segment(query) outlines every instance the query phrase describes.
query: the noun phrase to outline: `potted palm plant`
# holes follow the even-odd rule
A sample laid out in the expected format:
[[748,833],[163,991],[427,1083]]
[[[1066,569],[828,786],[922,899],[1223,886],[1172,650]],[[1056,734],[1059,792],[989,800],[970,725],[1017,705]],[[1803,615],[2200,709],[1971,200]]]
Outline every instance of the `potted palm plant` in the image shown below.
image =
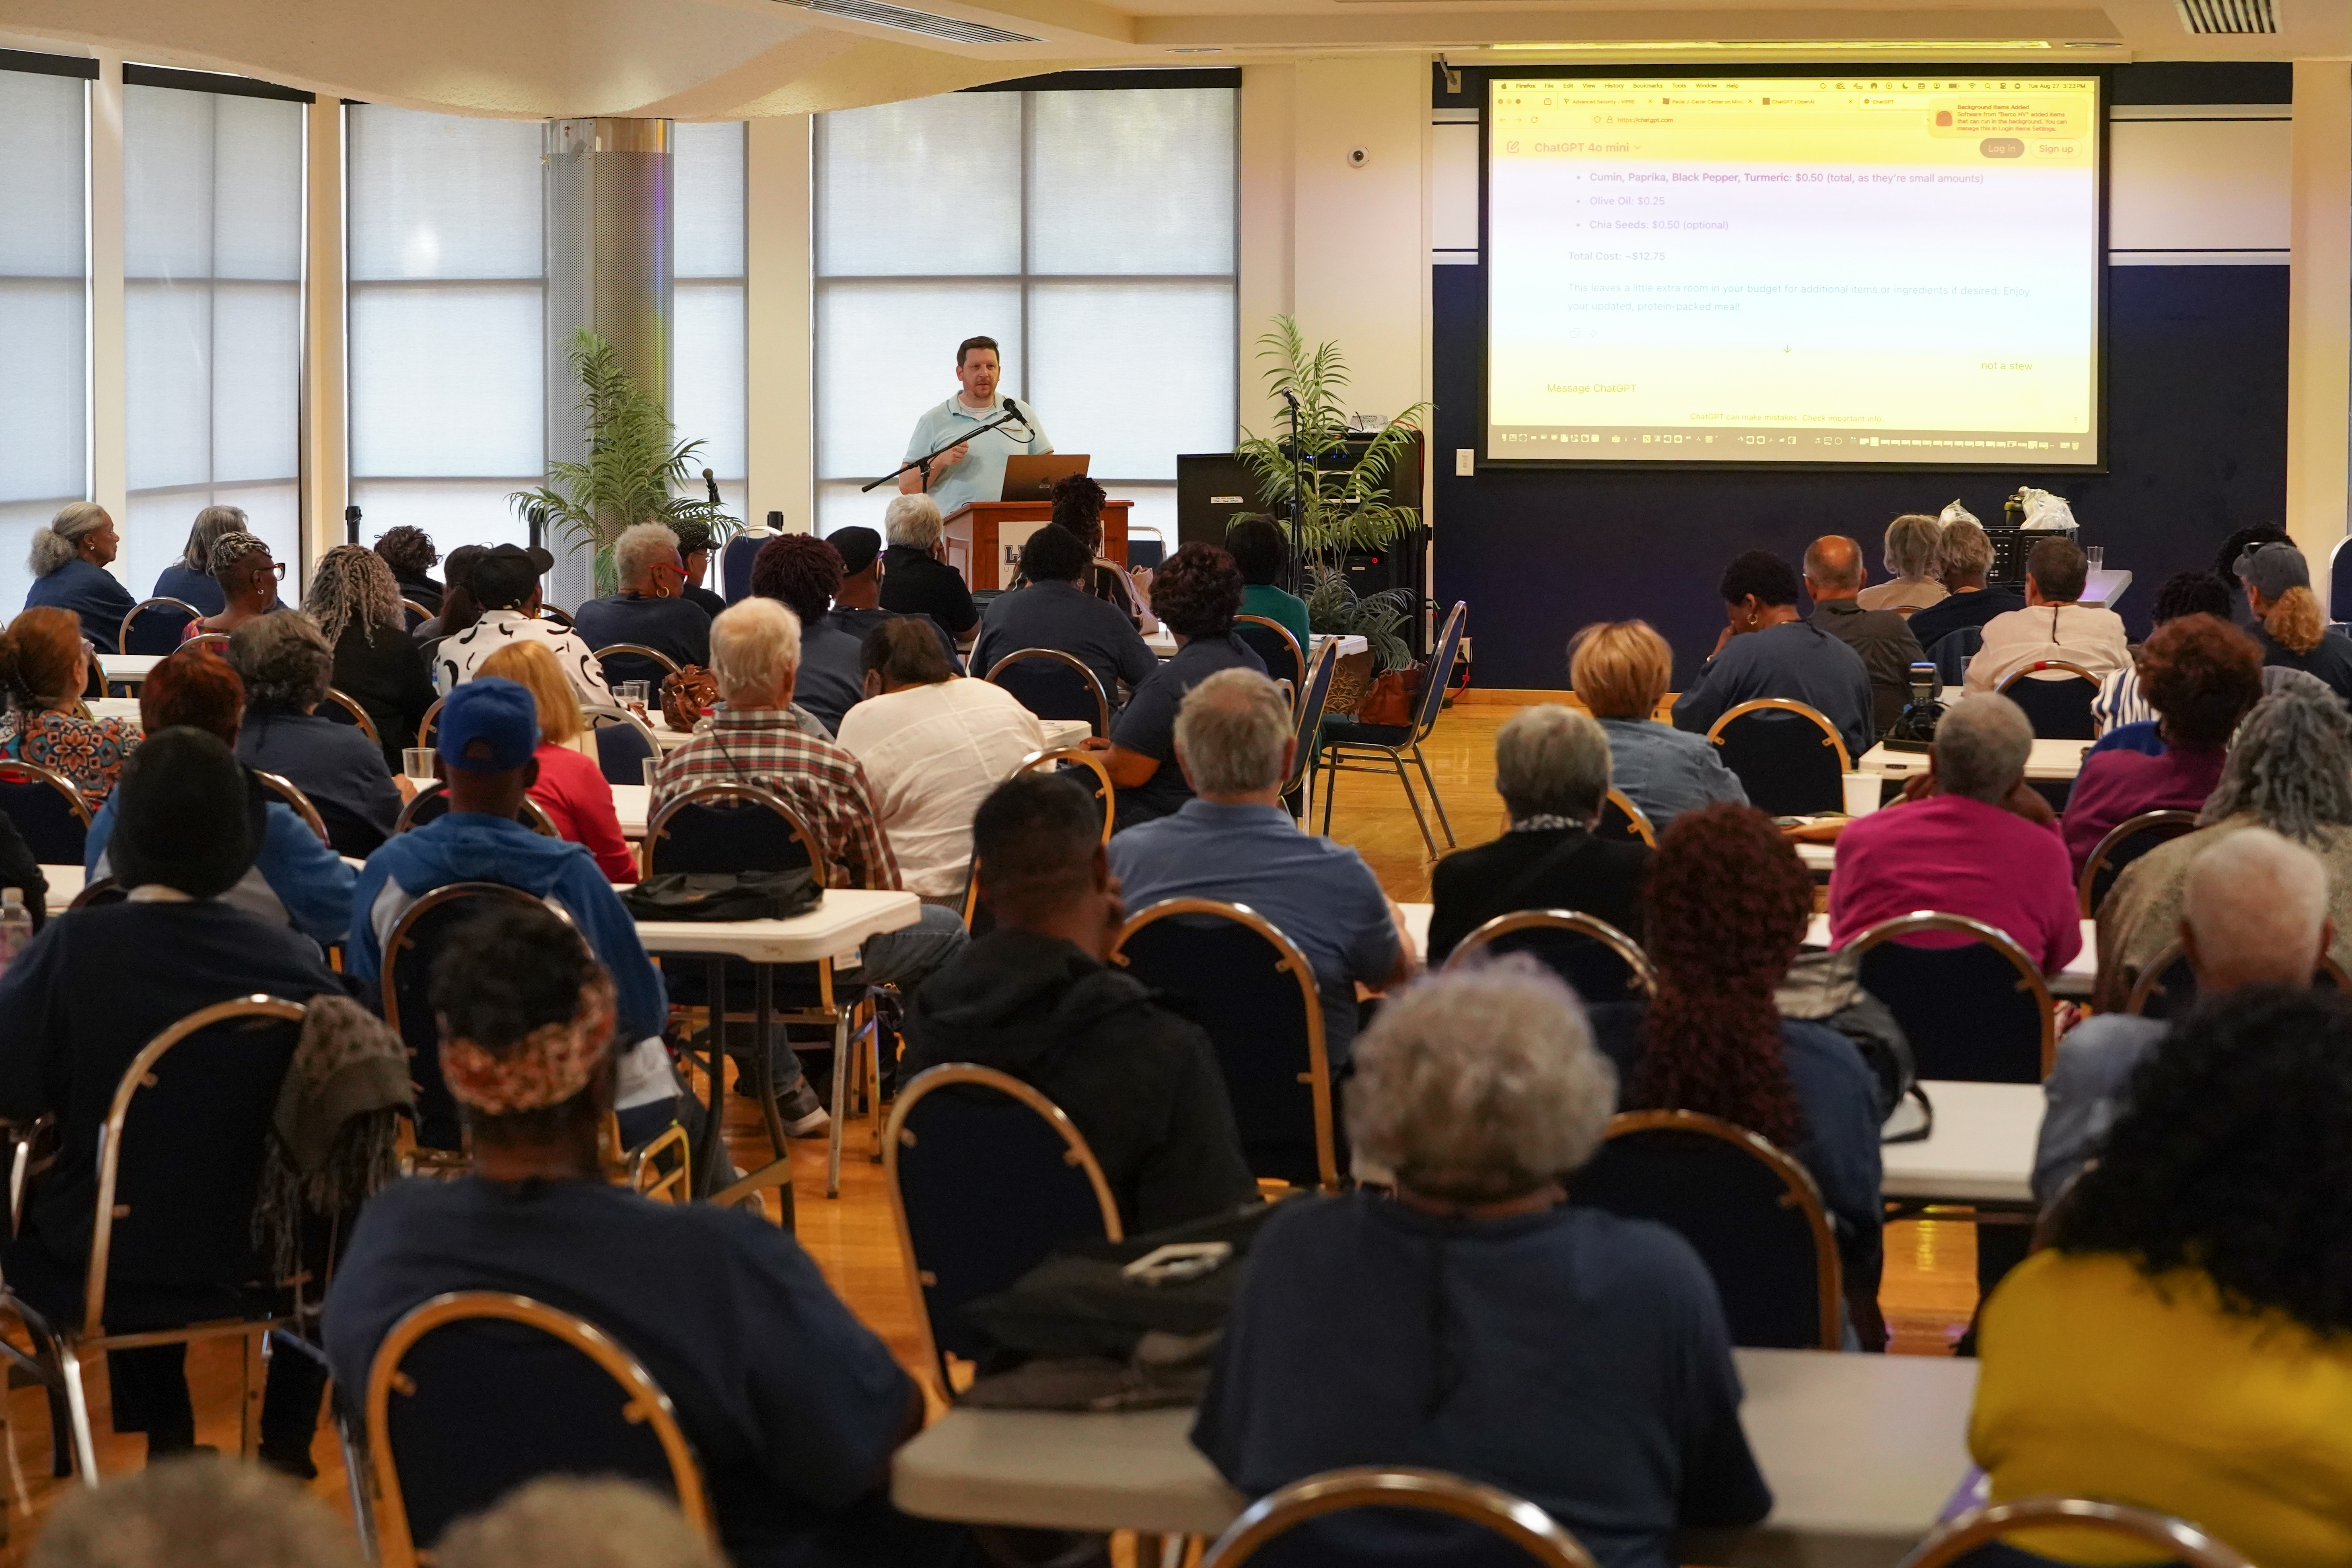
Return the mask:
[[541,510],[559,534],[593,544],[595,593],[603,596],[617,591],[613,544],[625,529],[646,521],[704,523],[715,542],[725,541],[741,523],[706,497],[684,493],[704,443],[699,440],[677,442],[666,409],[619,365],[611,343],[583,329],[576,334],[568,355],[579,385],[587,450],[584,463],[551,462],[548,486],[511,493],[507,499],[520,515]]

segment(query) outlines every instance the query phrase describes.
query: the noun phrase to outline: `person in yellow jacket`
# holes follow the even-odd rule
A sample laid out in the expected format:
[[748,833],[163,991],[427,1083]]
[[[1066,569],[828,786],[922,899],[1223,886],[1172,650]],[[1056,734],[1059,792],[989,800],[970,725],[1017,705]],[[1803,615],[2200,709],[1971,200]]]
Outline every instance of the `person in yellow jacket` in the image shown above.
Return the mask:
[[[2192,1014],[2162,1042],[2132,1082],[2130,1107],[2110,1130],[2100,1157],[2061,1200],[2052,1220],[2053,1244],[2013,1270],[1985,1307],[1979,1331],[1980,1372],[1969,1441],[1996,1500],[2050,1493],[2128,1501],[2186,1519],[2266,1568],[2331,1568],[2352,1562],[2352,1003],[2333,992],[2244,989]],[[2148,1563],[2162,1554],[2078,1531],[2021,1532],[2007,1547],[2069,1563]]]

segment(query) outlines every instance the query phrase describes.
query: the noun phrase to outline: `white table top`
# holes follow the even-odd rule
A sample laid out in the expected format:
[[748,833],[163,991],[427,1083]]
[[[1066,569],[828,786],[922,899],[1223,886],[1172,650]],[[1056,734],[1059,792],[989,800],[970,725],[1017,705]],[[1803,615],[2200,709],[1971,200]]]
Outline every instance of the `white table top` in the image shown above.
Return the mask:
[[[2092,919],[2081,921],[2082,949],[2057,975],[2047,977],[2053,995],[2062,998],[2079,998],[2090,996],[2096,973],[2097,951],[2096,924]],[[1803,945],[1820,949],[1831,948],[1829,917],[1818,912],[1810,920]]]
[[[1742,1568],[1748,1564],[1884,1564],[1896,1560],[1928,1527],[1968,1468],[1965,1436],[1977,1363],[1951,1358],[1844,1355],[1817,1352],[1740,1350],[1735,1352],[1747,1394],[1741,1419],[1776,1500],[1770,1519],[1748,1530],[1708,1533],[1705,1553],[1682,1559]],[[957,1409],[900,1449],[892,1466],[892,1500],[910,1514],[963,1521],[1075,1530],[1216,1534],[1239,1512],[1244,1500],[1189,1442],[1192,1409],[1101,1414]]]
[[140,655],[101,654],[96,656],[102,676],[109,682],[142,683],[153,667],[165,656]]
[[[1164,659],[1172,658],[1178,650],[1173,636],[1162,626],[1143,637],[1146,646],[1158,657]],[[1369,641],[1359,634],[1340,634],[1338,638],[1340,657],[1345,657],[1368,651]],[[1310,646],[1306,651],[1310,660],[1326,642],[1331,639],[1331,634],[1310,634]]]
[[93,718],[104,719],[110,718],[134,730],[142,729],[142,721],[139,700],[135,698],[105,698],[85,700],[84,704]]
[[2133,583],[2133,574],[2128,570],[2104,568],[2088,572],[2080,603],[2112,608]]
[[1882,1192],[1887,1197],[1952,1202],[2032,1203],[2031,1173],[2046,1099],[2041,1085],[1923,1080],[1921,1087],[1934,1110],[1934,1130],[1927,1141],[1882,1146]]
[[911,926],[919,919],[921,904],[918,896],[910,892],[835,889],[824,891],[818,909],[793,919],[733,921],[636,921],[636,931],[646,952],[659,954],[722,956],[765,963],[812,963],[821,959],[845,959],[870,936]]
[[1433,910],[1433,903],[1401,903],[1399,907],[1404,917],[1406,928],[1405,934],[1412,943],[1414,952],[1423,963],[1427,959],[1429,929]]
[[[2082,740],[2055,740],[2035,739],[2024,774],[2029,781],[2054,782],[2074,780],[2081,770],[2083,755],[2094,742]],[[1858,770],[1899,778],[1927,771],[1931,759],[1927,752],[1891,751],[1882,743],[1874,746],[1858,761]]]
[[650,789],[644,784],[616,784],[611,786],[620,829],[625,839],[643,839],[646,831],[649,810]]
[[54,913],[63,909],[82,891],[86,884],[84,869],[80,865],[63,865],[43,864],[39,868],[47,887],[45,903],[47,913]]

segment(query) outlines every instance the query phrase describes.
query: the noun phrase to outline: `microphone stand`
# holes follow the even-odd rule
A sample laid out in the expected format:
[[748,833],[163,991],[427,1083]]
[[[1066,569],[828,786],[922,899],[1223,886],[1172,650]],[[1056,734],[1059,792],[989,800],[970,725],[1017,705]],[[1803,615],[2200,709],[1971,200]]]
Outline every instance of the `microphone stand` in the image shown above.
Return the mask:
[[926,455],[905,462],[888,474],[861,486],[861,493],[868,492],[884,484],[891,482],[908,470],[919,468],[922,471],[924,490],[928,491],[930,475],[929,466],[933,460],[957,446],[966,444],[980,435],[1013,423],[1020,423],[1025,430],[1029,427],[1026,420],[1008,409],[968,433],[957,437]]
[[1289,502],[1291,545],[1287,573],[1289,592],[1303,598],[1305,566],[1304,500],[1305,453],[1300,436],[1302,408],[1297,396],[1286,387],[1280,394],[1287,405],[1290,427],[1289,453],[1293,490]]

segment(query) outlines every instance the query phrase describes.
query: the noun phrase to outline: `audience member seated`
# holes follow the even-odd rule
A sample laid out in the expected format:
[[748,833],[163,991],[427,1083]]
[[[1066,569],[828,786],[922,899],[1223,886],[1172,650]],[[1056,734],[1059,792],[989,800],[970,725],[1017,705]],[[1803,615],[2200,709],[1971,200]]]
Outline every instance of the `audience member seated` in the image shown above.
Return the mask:
[[1892,610],[1864,608],[1856,597],[1867,574],[1858,543],[1847,536],[1822,536],[1809,547],[1804,559],[1806,591],[1816,605],[1810,623],[1844,642],[1864,658],[1872,687],[1874,731],[1881,733],[1890,728],[1909,699],[1909,667],[1923,655],[1903,616]]
[[1811,878],[1769,819],[1751,808],[1725,803],[1684,815],[1663,840],[1649,871],[1645,950],[1659,978],[1654,1002],[1610,1004],[1591,1011],[1596,1043],[1617,1065],[1622,1109],[1685,1110],[1714,1116],[1755,1132],[1794,1158],[1814,1179],[1837,1236],[1853,1347],[1883,1350],[1887,1336],[1876,1305],[1883,1261],[1879,1089],[1853,1042],[1826,1024],[1781,1018],[1774,994],[1800,949],[1812,909]]
[[183,640],[205,635],[233,635],[239,627],[280,607],[279,588],[285,567],[272,559],[268,542],[247,531],[222,532],[214,544],[210,574],[219,587],[224,607],[217,613],[192,621],[184,628]]
[[2243,556],[2262,545],[2273,542],[2292,542],[2285,531],[2274,522],[2241,527],[2229,534],[2216,553],[2214,574],[2230,598],[2234,623],[2251,632],[2261,621],[2253,612],[2239,571]]
[[89,658],[80,624],[62,606],[40,606],[22,611],[0,636],[0,689],[5,689],[6,712],[0,715],[0,759],[34,763],[61,773],[78,786],[93,806],[106,800],[139,736],[114,718],[83,718],[79,710],[89,677]]
[[1121,682],[1137,689],[1160,669],[1160,662],[1143,640],[1132,620],[1117,606],[1089,593],[1084,585],[1092,563],[1083,542],[1058,525],[1049,524],[1032,533],[1022,548],[1019,565],[1026,584],[999,595],[988,606],[972,652],[971,673],[983,678],[1003,658],[1024,648],[1050,648],[1074,656],[1092,671],[1116,712],[1121,701]]
[[2079,603],[2087,582],[2088,559],[2070,539],[2056,536],[2037,542],[2027,556],[2026,608],[2005,613],[1984,624],[1982,646],[1968,665],[1964,688],[1970,692],[1990,692],[2006,677],[2039,662],[2053,661],[2076,665],[2097,681],[2131,662],[2128,639],[2122,619],[2111,609]]
[[683,598],[702,609],[707,617],[713,617],[727,606],[724,597],[702,586],[710,568],[713,540],[710,527],[698,520],[673,520],[668,525],[677,539],[686,579],[680,592]]
[[[903,888],[900,866],[881,827],[869,781],[856,756],[830,740],[805,732],[791,714],[800,658],[801,625],[790,610],[772,597],[758,595],[729,607],[712,623],[712,668],[723,701],[711,724],[660,761],[650,795],[650,815],[657,816],[670,799],[697,784],[725,783],[762,786],[782,797],[824,849],[831,885],[891,890]],[[963,945],[967,936],[956,910],[927,903],[916,925],[867,939],[852,976],[872,985],[893,984],[907,994]],[[796,1135],[814,1135],[829,1126],[829,1115],[810,1089],[779,1025],[769,1043],[776,1094],[786,1126]]]
[[26,594],[26,608],[55,607],[76,616],[81,633],[100,653],[116,653],[121,619],[137,603],[128,589],[105,568],[118,557],[121,541],[110,515],[95,502],[77,501],[61,508],[48,525],[34,532],[28,567],[35,580]]
[[237,742],[238,759],[247,766],[280,775],[299,788],[318,811],[338,852],[362,858],[393,832],[404,802],[380,747],[355,726],[317,714],[328,689],[334,655],[316,623],[301,612],[289,611],[247,622],[233,637],[226,653],[243,682],[247,708]]
[[[5,1252],[8,1284],[57,1323],[79,1325],[97,1194],[100,1146],[110,1100],[124,1071],[144,1045],[184,1016],[217,1003],[258,993],[297,1002],[344,992],[313,942],[284,925],[262,921],[222,900],[253,865],[267,833],[262,803],[220,738],[188,727],[152,734],[126,767],[109,848],[114,876],[130,897],[49,921],[0,979],[0,1116],[21,1125],[54,1114],[63,1135],[56,1164],[30,1188],[20,1229]],[[108,1352],[114,1430],[145,1433],[150,1459],[191,1448],[195,1433],[182,1344]],[[247,1246],[221,1254],[192,1234],[184,1277],[139,1282],[138,1306],[110,1328],[167,1327],[223,1315],[222,1291],[254,1279],[258,1263]],[[309,1455],[324,1376],[301,1355],[274,1357],[260,1418],[264,1460],[300,1476],[315,1475]]]
[[[1669,1568],[1677,1529],[1754,1523],[1772,1506],[1738,1418],[1741,1390],[1715,1283],[1686,1241],[1663,1226],[1568,1202],[1564,1186],[1594,1152],[1613,1108],[1616,1086],[1571,994],[1526,955],[1433,978],[1387,1005],[1366,1037],[1344,1106],[1357,1155],[1397,1173],[1393,1196],[1371,1189],[1283,1204],[1266,1224],[1218,1349],[1192,1439],[1231,1483],[1253,1498],[1329,1468],[1371,1463],[1431,1466],[1500,1488],[1545,1510],[1607,1568]],[[1318,1561],[1442,1561],[1430,1527],[1412,1531],[1408,1556],[1394,1522],[1361,1514],[1309,1525]]]
[[[2336,994],[2257,987],[2197,1010],[2152,1053],[2131,1081],[2132,1100],[2065,1202],[2044,1218],[2051,1245],[2017,1266],[1983,1308],[1969,1446],[1996,1501],[2032,1495],[2089,1497],[2143,1506],[2188,1521],[2264,1568],[2322,1568],[2352,1559],[2352,1506],[2342,1479],[2352,1468],[2352,1211],[2343,1197],[2352,1180],[2352,1005]],[[2063,1560],[2090,1555],[2091,1540],[2072,1531],[2019,1535],[2013,1546]]]
[[980,616],[962,574],[947,563],[942,536],[943,523],[938,503],[927,494],[903,494],[891,499],[885,515],[885,531],[889,544],[885,555],[880,605],[899,614],[928,614],[961,644],[967,642],[978,626]]
[[2262,696],[2260,651],[2252,638],[2221,617],[2201,614],[2177,617],[2160,625],[2138,656],[2137,675],[2147,700],[2156,711],[2165,751],[2155,755],[2118,747],[2086,757],[2067,800],[2061,828],[2077,877],[2106,833],[2133,816],[2157,810],[2199,811],[2221,778],[2231,737],[2242,718]]
[[553,566],[548,552],[500,544],[460,566],[454,552],[450,564],[451,588],[442,615],[445,625],[462,613],[478,612],[470,624],[450,629],[435,651],[433,674],[436,687],[445,696],[477,673],[481,663],[500,648],[520,639],[545,643],[584,703],[608,705],[614,700],[586,637],[542,616],[541,578]]
[[2000,615],[2027,607],[2024,598],[2012,589],[1987,584],[1995,557],[1990,539],[1982,527],[1973,521],[1957,520],[1942,527],[1938,541],[1936,571],[1949,595],[1913,614],[1908,625],[1927,656],[1933,658],[1937,642],[1952,632],[1969,627],[1980,627]]
[[2097,911],[2098,972],[2095,1004],[2100,1011],[2120,1011],[2147,965],[2178,940],[2189,869],[2200,853],[2249,826],[2266,827],[2315,854],[2327,870],[2332,958],[2339,964],[2352,964],[2352,719],[2333,694],[2299,687],[2264,697],[2241,723],[2219,782],[2204,805],[2197,830],[2157,847],[2125,868]]
[[412,630],[412,638],[423,646],[466,630],[480,618],[480,606],[474,598],[468,582],[474,564],[488,553],[488,547],[467,544],[453,548],[444,563],[445,591],[439,612]]
[[[2185,881],[2179,939],[2195,976],[2199,999],[2254,985],[2305,986],[2321,965],[2335,934],[2328,915],[2328,871],[2313,854],[2265,828],[2248,827],[2205,849],[2191,863]],[[2052,1072],[2043,1084],[2047,1107],[2038,1135],[2032,1181],[2036,1203],[2048,1213],[2097,1147],[2127,1100],[2131,1076],[2167,1033],[2167,1021],[2108,1011],[2087,1018],[2060,1037]]]
[[1727,624],[1711,656],[1672,708],[1675,727],[1703,735],[1718,718],[1744,701],[1773,698],[1798,700],[1818,710],[1836,729],[1853,761],[1872,745],[1875,731],[1873,691],[1867,665],[1845,642],[1800,617],[1796,606],[1800,585],[1797,573],[1781,558],[1761,550],[1744,552],[1727,566],[1717,586],[1727,608]]
[[226,608],[226,595],[210,571],[213,547],[226,533],[247,531],[247,515],[241,508],[216,505],[205,507],[195,517],[182,555],[158,575],[151,596],[174,598],[194,607],[201,616],[218,614]]
[[359,878],[345,957],[345,973],[367,987],[381,984],[383,944],[404,913],[430,892],[457,881],[490,881],[512,887],[562,908],[617,989],[619,1037],[615,1100],[624,1146],[638,1146],[675,1120],[678,1085],[662,1038],[668,1006],[660,977],[639,942],[634,921],[584,847],[544,837],[516,819],[539,771],[537,707],[529,689],[510,680],[478,674],[447,699],[438,733],[437,753],[449,800],[446,813],[391,839],[370,857]]
[[359,703],[375,727],[388,770],[398,771],[403,749],[415,745],[417,731],[436,694],[425,662],[408,634],[399,584],[378,552],[350,544],[331,548],[320,558],[305,596],[304,608],[333,649],[331,686]]
[[2352,703],[2352,640],[2331,629],[2311,589],[2307,563],[2301,551],[2290,543],[2273,542],[2252,548],[2237,565],[2248,605],[2257,624],[2252,628],[2266,665],[2304,670],[2324,680],[2341,699]]
[[541,643],[521,640],[486,658],[478,674],[516,681],[531,693],[541,739],[534,755],[539,771],[528,795],[545,810],[561,837],[588,848],[599,869],[614,883],[633,884],[640,879],[637,859],[621,831],[611,784],[603,773],[578,699],[551,653]]
[[[350,926],[355,872],[283,800],[264,792],[265,833],[253,865],[220,900],[273,924],[290,925],[323,946],[341,942]],[[185,649],[157,663],[139,689],[142,724],[148,734],[184,725],[212,734],[235,750],[246,702],[242,680],[226,660]],[[107,851],[120,802],[110,797],[93,816],[86,838],[83,865],[89,882],[113,875]]]
[[972,816],[983,800],[1025,757],[1045,748],[1045,735],[1036,719],[1006,690],[982,680],[957,678],[940,648],[935,627],[925,616],[888,618],[866,635],[861,652],[865,698],[845,718],[836,740],[865,769],[881,828],[898,864],[904,887],[935,903],[960,900],[972,855]]
[[1272,620],[1288,631],[1297,641],[1303,658],[1311,651],[1311,630],[1306,602],[1279,585],[1288,568],[1290,551],[1281,525],[1265,514],[1251,514],[1234,521],[1225,532],[1224,546],[1233,558],[1244,584],[1241,613]]
[[1177,642],[1179,653],[1152,670],[1138,687],[1112,729],[1107,763],[1117,791],[1117,824],[1122,829],[1175,814],[1192,795],[1193,789],[1176,763],[1174,735],[1179,709],[1189,690],[1218,671],[1238,668],[1264,675],[1264,661],[1231,632],[1242,599],[1242,583],[1230,556],[1215,546],[1196,542],[1181,546],[1153,579],[1150,608]]
[[[2106,742],[2116,731],[2137,725],[2153,726],[2158,715],[2142,691],[2140,675],[2136,663],[2126,663],[2106,676],[2093,703],[2093,716],[2103,744],[2094,752],[2113,749]],[[2150,611],[2152,630],[2184,616],[2202,614],[2231,620],[2231,600],[2210,572],[2196,571],[2177,574],[2160,585]],[[2115,742],[2153,753],[2162,749],[2162,741],[2151,733],[2145,742],[2137,733]],[[2135,661],[2142,650],[2135,647]]]
[[1673,654],[1666,642],[1643,620],[1594,624],[1578,631],[1570,647],[1572,692],[1594,716],[1609,742],[1612,787],[1625,795],[1661,835],[1678,814],[1720,800],[1747,804],[1744,784],[1723,764],[1717,748],[1704,738],[1652,719],[1672,679]]
[[431,536],[423,530],[404,524],[389,529],[376,542],[373,549],[393,574],[400,596],[424,608],[428,616],[438,614],[443,605],[444,585],[431,576],[431,569],[441,558]]
[[1896,517],[1885,530],[1882,562],[1891,580],[1862,588],[1856,597],[1863,610],[1891,610],[1906,616],[1948,598],[1950,590],[1937,575],[1943,527],[1937,518],[1916,513]]
[[828,612],[841,578],[842,560],[825,541],[808,533],[783,533],[765,542],[754,560],[751,575],[751,594],[785,605],[796,618],[800,630],[795,700],[824,725],[829,733],[838,734],[845,714],[862,698],[861,637],[828,621]]
[[1212,674],[1186,695],[1173,726],[1173,763],[1191,782],[1187,799],[1173,814],[1120,832],[1109,845],[1109,862],[1131,907],[1139,912],[1165,899],[1199,898],[1245,905],[1272,923],[1300,950],[1316,972],[1329,1058],[1335,1076],[1348,1060],[1358,1021],[1357,984],[1381,989],[1406,981],[1417,966],[1401,914],[1356,850],[1300,829],[1278,801],[1296,749],[1290,710],[1273,682],[1257,670],[1228,668]]
[[625,530],[613,544],[618,593],[580,604],[575,614],[575,633],[594,650],[625,643],[651,647],[681,667],[708,665],[709,614],[684,596],[687,574],[677,534],[665,524],[647,521]]
[[[877,627],[903,616],[880,605],[880,588],[884,568],[881,535],[870,528],[854,526],[835,530],[824,538],[841,562],[843,574],[827,622],[855,637],[862,646],[866,637]],[[933,633],[951,669],[963,673],[954,638],[935,620],[925,615],[913,617]]]
[[[1949,709],[1938,724],[1928,772],[1906,784],[1905,800],[1849,824],[1838,842],[1829,896],[1832,944],[1841,946],[1878,922],[1924,910],[1971,917],[2005,933],[2047,974],[2054,974],[2078,953],[2083,941],[2074,881],[2065,847],[2046,801],[2023,783],[2033,736],[2023,712],[2005,697],[1988,693],[1965,699]],[[1927,932],[1903,940],[1918,946],[1958,945],[1964,938]]]
[[1529,910],[1573,910],[1595,916],[1640,941],[1642,931],[1641,887],[1653,852],[1643,843],[1596,838],[1592,832],[1612,777],[1612,745],[1596,721],[1558,705],[1524,708],[1499,728],[1495,743],[1496,788],[1505,803],[1510,825],[1503,836],[1486,845],[1455,850],[1439,860],[1432,872],[1433,913],[1428,931],[1428,963],[1440,965],[1466,936],[1495,916]]
[[[351,1522],[294,1482],[260,1468],[194,1456],[108,1479],[95,1489],[62,1487],[26,1557],[28,1568],[360,1568],[361,1561]],[[636,1568],[701,1568],[698,1564],[644,1563]],[[519,1560],[502,1568],[521,1568]]]
[[551,1474],[516,1489],[489,1509],[454,1522],[433,1549],[433,1568],[728,1568],[716,1548],[687,1521],[675,1503],[641,1481]]
[[1133,584],[1123,567],[1105,560],[1105,531],[1102,514],[1108,495],[1099,483],[1084,473],[1062,475],[1051,487],[1052,521],[1068,531],[1087,552],[1090,571],[1080,585],[1092,595],[1117,607],[1133,622],[1139,625],[1143,613]]
[[1007,1072],[1037,1089],[1069,1116],[1103,1169],[1129,1236],[1213,1215],[1257,1197],[1212,1043],[1200,1026],[1160,1005],[1144,985],[1106,961],[1127,910],[1100,840],[1098,807],[1077,784],[1051,774],[1028,774],[999,784],[980,807],[972,831],[994,927],[931,977],[908,1003],[900,1082],[929,1068],[962,1061]]
[[921,1427],[923,1399],[886,1345],[851,1315],[786,1229],[730,1207],[655,1204],[607,1181],[600,1151],[601,1125],[617,1093],[610,1042],[616,1013],[629,1010],[572,930],[551,913],[509,906],[481,915],[440,952],[430,983],[443,1032],[442,1068],[470,1131],[472,1174],[452,1183],[414,1179],[382,1190],[364,1208],[328,1292],[325,1344],[338,1386],[360,1390],[384,1336],[410,1310],[447,1291],[518,1292],[584,1317],[645,1366],[669,1399],[698,1458],[727,1555],[740,1568],[809,1563],[916,1565],[948,1561],[963,1532],[896,1515],[883,1494],[891,1452]]

